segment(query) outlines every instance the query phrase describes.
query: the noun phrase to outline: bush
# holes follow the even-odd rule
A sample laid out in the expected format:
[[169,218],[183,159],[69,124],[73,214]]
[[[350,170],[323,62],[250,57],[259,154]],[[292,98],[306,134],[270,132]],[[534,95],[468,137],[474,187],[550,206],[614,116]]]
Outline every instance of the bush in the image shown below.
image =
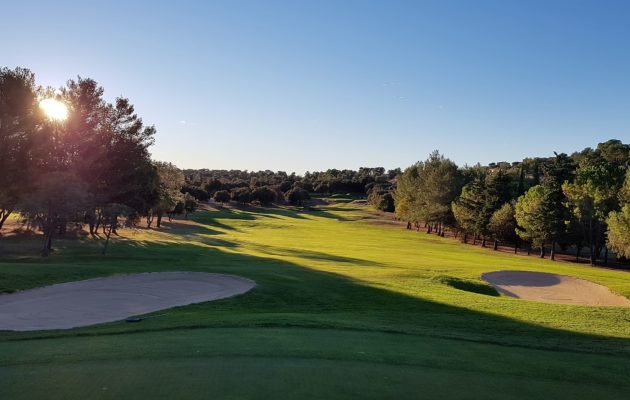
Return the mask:
[[184,185],[181,190],[182,194],[187,194],[187,193],[191,195],[196,199],[203,202],[207,201],[211,198],[210,197],[209,193],[202,189],[196,186],[190,185]]
[[237,188],[232,191],[231,196],[232,200],[236,201],[236,202],[244,204],[251,203],[253,199],[251,190],[249,188],[245,187],[240,187],[242,188]]
[[378,210],[389,212],[394,212],[395,210],[394,199],[390,191],[380,191],[375,188],[369,193],[368,199],[368,203],[374,207]]
[[187,194],[185,197],[184,204],[184,208],[185,214],[187,217],[187,215],[197,210],[198,204],[197,200],[192,196]]
[[279,186],[279,187],[282,192],[286,192],[290,190],[293,186],[295,184],[291,181],[283,181]]
[[311,199],[309,193],[305,190],[298,187],[296,187],[292,189],[287,193],[287,198],[290,204],[293,205],[302,206],[305,200]]
[[253,192],[252,195],[253,200],[257,200],[263,205],[268,205],[274,202],[276,198],[276,192],[272,189],[266,186],[256,188]]
[[231,197],[229,192],[225,190],[218,190],[220,191],[216,191],[214,195],[214,199],[216,202],[225,203],[229,202]]

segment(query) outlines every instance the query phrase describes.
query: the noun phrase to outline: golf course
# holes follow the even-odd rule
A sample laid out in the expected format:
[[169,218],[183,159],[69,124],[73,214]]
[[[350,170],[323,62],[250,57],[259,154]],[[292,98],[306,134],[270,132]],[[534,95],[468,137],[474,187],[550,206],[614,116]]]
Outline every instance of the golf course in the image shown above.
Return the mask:
[[630,298],[630,276],[628,272],[511,254],[405,228],[386,213],[378,213],[357,202],[332,202],[313,208],[204,206],[186,219],[177,217],[159,229],[125,229],[112,241],[107,255],[101,255],[102,240],[85,235],[67,235],[57,240],[54,253],[48,258],[38,257],[39,237],[18,234],[2,237],[0,269],[0,299],[12,293],[55,284],[138,273],[183,271],[233,275],[256,282],[251,290],[229,298],[165,309],[138,318],[71,329],[0,333],[0,399],[54,399],[303,398],[362,398],[523,399],[627,399],[630,392],[630,308],[622,306],[585,306],[528,301],[500,294],[480,277],[485,273],[507,270],[542,272],[577,278],[607,287],[612,293]]

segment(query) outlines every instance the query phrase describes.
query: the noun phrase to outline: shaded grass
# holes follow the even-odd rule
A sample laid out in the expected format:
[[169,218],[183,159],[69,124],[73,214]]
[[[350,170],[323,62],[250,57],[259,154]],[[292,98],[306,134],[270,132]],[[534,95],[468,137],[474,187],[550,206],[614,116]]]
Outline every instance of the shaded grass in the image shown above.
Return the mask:
[[447,276],[439,276],[434,279],[443,284],[447,285],[456,289],[485,295],[494,296],[500,296],[499,292],[495,288],[488,284],[480,281],[465,279],[458,278]]

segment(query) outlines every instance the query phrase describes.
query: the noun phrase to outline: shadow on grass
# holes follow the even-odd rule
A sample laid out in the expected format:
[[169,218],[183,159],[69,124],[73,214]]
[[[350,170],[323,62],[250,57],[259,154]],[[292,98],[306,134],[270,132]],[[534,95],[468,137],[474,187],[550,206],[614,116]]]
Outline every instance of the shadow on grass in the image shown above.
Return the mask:
[[[21,289],[59,282],[128,273],[183,270],[235,274],[255,280],[258,286],[248,294],[229,299],[192,305],[159,312],[157,316],[135,324],[120,322],[65,331],[24,333],[1,332],[0,340],[21,340],[53,337],[116,334],[137,332],[215,327],[305,327],[387,332],[414,335],[422,335],[522,347],[580,352],[620,354],[627,357],[630,353],[630,340],[577,333],[546,327],[509,318],[440,303],[379,288],[338,274],[314,270],[298,264],[272,258],[259,257],[228,251],[238,245],[225,240],[223,246],[213,248],[201,243],[140,242],[131,240],[119,241],[110,255],[104,257],[97,254],[61,252],[44,261],[24,263],[1,263],[0,288]],[[343,259],[345,263],[360,265],[364,260]],[[301,255],[329,259],[324,253]]]
[[[196,213],[192,215],[191,219],[201,223],[220,228],[230,230],[236,229],[217,220],[222,219],[252,221],[262,218],[268,218],[277,219],[281,217],[304,220],[311,216],[316,217],[328,218],[342,221],[351,220],[337,214],[330,212],[328,206],[309,209],[300,207],[284,207],[280,206],[260,207],[250,206],[244,207],[243,206],[228,208],[216,208],[205,210],[205,212]],[[347,209],[339,208],[339,211],[351,211]]]
[[248,244],[250,248],[254,248],[261,253],[273,256],[286,256],[297,257],[317,261],[329,261],[337,263],[347,264],[358,266],[384,266],[385,264],[369,260],[343,256],[311,250],[286,248]]

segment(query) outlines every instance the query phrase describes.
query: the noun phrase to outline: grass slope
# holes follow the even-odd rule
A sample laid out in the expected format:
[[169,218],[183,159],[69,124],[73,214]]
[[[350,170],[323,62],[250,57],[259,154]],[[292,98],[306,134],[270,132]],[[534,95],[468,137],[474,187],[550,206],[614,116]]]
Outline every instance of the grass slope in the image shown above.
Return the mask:
[[127,231],[113,242],[108,256],[98,254],[99,242],[87,239],[58,241],[56,253],[45,261],[27,254],[36,254],[39,241],[17,237],[0,238],[0,290],[5,292],[65,281],[130,272],[185,270],[231,273],[255,279],[259,286],[245,296],[162,311],[135,325],[122,322],[66,331],[26,333],[0,332],[0,398],[202,398],[213,397],[248,398],[290,397],[295,398],[419,398],[626,398],[630,388],[626,373],[630,368],[630,310],[625,308],[558,305],[522,301],[494,294],[478,277],[484,272],[502,269],[545,271],[576,276],[609,286],[614,291],[630,297],[630,277],[628,273],[498,253],[430,235],[374,223],[366,211],[349,203],[307,212],[285,209],[201,211],[189,221],[174,221],[161,231]]

